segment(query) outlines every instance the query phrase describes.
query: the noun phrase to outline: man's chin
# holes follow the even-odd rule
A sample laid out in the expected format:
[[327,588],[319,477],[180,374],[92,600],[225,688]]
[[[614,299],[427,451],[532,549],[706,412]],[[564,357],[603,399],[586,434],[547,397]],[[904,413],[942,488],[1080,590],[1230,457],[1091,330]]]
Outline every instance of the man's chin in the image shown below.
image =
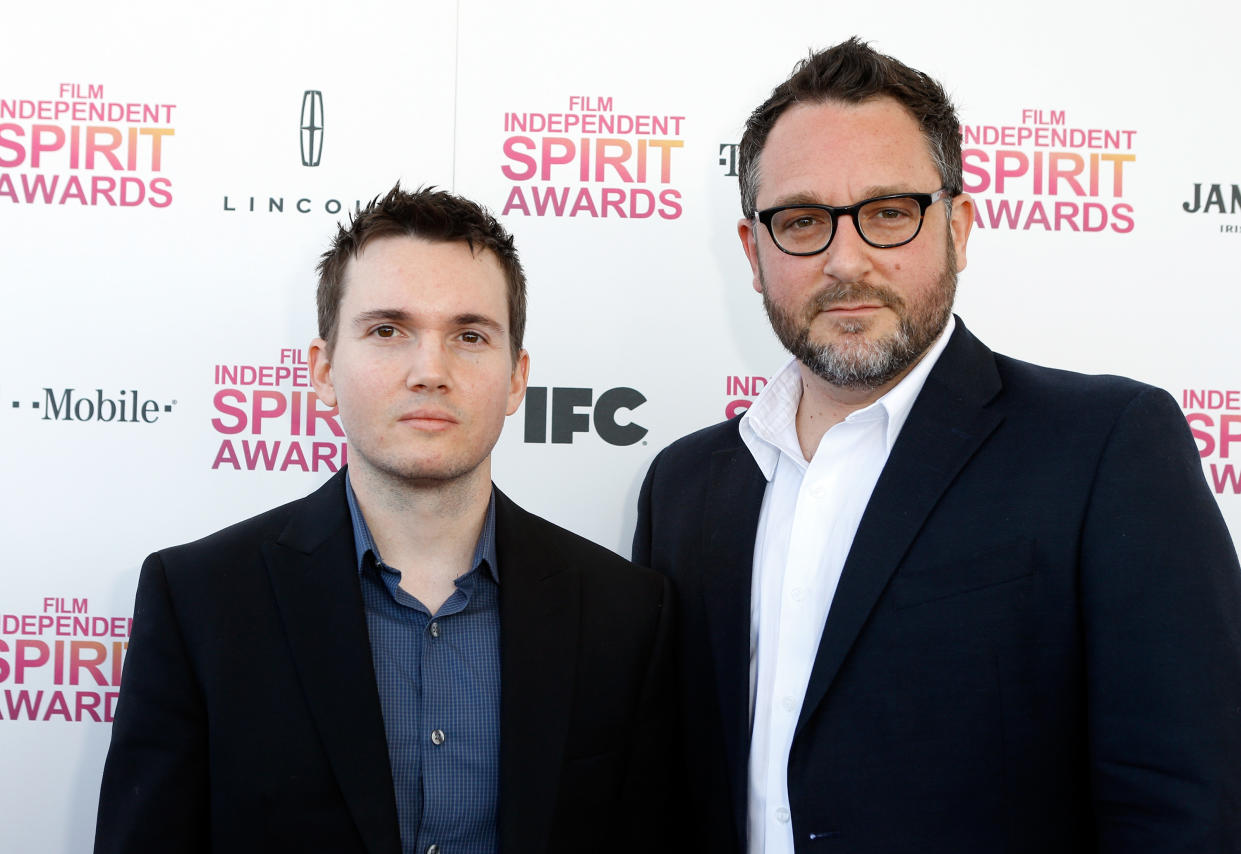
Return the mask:
[[370,459],[367,464],[376,477],[394,487],[432,488],[445,485],[468,478],[479,467],[477,462],[449,457],[425,457],[416,459],[406,458]]
[[820,352],[831,351],[845,357],[851,355],[864,356],[889,348],[892,342],[893,334],[875,330],[873,321],[857,319],[832,321],[833,327],[828,334],[812,336],[808,339],[809,346]]
[[803,364],[818,376],[832,385],[858,391],[879,388],[907,367],[908,361],[902,357],[900,343],[895,335],[883,335],[874,337],[858,333],[834,337],[830,342],[809,341],[809,348],[795,354]]
[[810,325],[810,332],[815,346],[833,346],[846,343],[860,336],[875,341],[893,332],[895,324],[886,321],[885,315],[889,313],[879,310],[853,313],[823,312],[816,316]]

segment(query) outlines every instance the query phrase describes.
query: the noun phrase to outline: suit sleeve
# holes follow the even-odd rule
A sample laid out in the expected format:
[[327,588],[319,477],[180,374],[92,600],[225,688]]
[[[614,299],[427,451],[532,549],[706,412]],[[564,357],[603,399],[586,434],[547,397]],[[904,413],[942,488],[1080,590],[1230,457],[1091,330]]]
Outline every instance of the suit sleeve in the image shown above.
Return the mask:
[[131,638],[124,666],[120,694],[102,781],[94,849],[97,854],[136,854],[173,852],[190,854],[209,850],[209,787],[205,706],[176,616],[163,562],[158,554],[152,554],[143,565],[137,589]]
[[652,556],[652,518],[651,509],[656,467],[659,463],[661,456],[657,456],[651,465],[644,479],[640,492],[637,511],[637,519],[631,553],[631,561],[639,565],[650,567]]
[[684,851],[688,830],[680,824],[683,809],[685,777],[676,740],[678,715],[674,681],[674,647],[675,616],[672,588],[668,579],[661,575],[661,608],[634,724],[624,786],[625,814],[636,818],[628,830],[632,836],[628,850],[638,850],[673,853]]
[[1086,663],[1092,792],[1100,852],[1241,852],[1241,572],[1228,530],[1203,477],[1199,456],[1182,414],[1169,394],[1152,388],[1134,398],[1117,421],[1100,460],[1082,530],[1080,580]]

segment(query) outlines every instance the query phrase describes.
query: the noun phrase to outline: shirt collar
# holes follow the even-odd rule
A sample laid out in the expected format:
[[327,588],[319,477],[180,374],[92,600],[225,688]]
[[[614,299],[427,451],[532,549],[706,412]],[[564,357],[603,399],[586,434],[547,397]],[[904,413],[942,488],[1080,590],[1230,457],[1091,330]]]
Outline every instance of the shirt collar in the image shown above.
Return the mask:
[[[796,415],[801,396],[800,362],[793,358],[773,377],[741,419],[739,426],[740,436],[761,470],[766,480],[771,481],[782,452],[804,469],[807,465],[796,434]],[[845,420],[852,422],[886,418],[886,451],[890,452],[928,376],[947,344],[955,328],[955,317],[951,314],[944,330],[919,361],[900,382],[872,404],[851,413]]]
[[[382,564],[380,553],[358,504],[350,480],[346,476],[346,497],[354,535],[358,571],[360,575],[365,565],[364,558],[369,551],[377,564]],[[493,580],[498,586],[499,582],[495,535],[495,496],[494,487],[491,492],[482,530],[476,544],[470,570],[475,569],[484,562]]]

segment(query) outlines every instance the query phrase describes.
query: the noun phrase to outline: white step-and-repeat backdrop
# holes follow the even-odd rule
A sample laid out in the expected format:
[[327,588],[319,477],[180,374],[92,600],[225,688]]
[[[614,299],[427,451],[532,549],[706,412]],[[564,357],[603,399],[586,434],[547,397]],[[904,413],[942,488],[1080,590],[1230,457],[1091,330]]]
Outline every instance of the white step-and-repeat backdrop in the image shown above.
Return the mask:
[[496,482],[526,506],[627,555],[639,482],[654,453],[681,434],[741,411],[785,359],[769,331],[737,240],[736,145],[745,116],[807,51],[856,34],[942,80],[957,99],[964,125],[966,186],[979,210],[957,308],[971,329],[996,350],[1053,366],[1130,375],[1166,387],[1181,401],[1199,442],[1204,472],[1234,533],[1241,531],[1241,367],[1237,358],[1241,232],[1241,122],[1235,99],[1241,7],[1197,1],[1163,7],[1052,1],[1009,8],[989,2],[848,4],[622,2],[214,3],[73,3],[9,4],[0,59],[0,418],[3,524],[0,551],[0,851],[77,853],[88,850],[139,564],[151,549],[187,540],[311,490],[347,458],[340,426],[307,385],[305,351],[314,330],[314,265],[342,215],[394,183],[439,185],[483,201],[514,231],[530,278],[531,390],[495,451]]

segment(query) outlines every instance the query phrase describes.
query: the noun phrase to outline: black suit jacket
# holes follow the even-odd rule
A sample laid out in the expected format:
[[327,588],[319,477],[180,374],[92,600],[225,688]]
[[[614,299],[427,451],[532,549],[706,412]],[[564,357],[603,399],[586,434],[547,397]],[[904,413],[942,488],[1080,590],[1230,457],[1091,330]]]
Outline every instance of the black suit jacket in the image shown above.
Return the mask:
[[[788,783],[797,852],[989,852],[1213,852],[1241,850],[1241,579],[1234,551],[1183,416],[1170,396],[1157,389],[1117,377],[1090,377],[1033,366],[991,353],[959,323],[900,433],[861,520],[823,631],[789,756]],[[695,818],[707,851],[744,851],[748,747],[750,593],[756,526],[766,483],[733,420],[687,436],[657,456],[642,488],[633,559],[670,575],[678,593],[685,740]]]
[[[95,852],[361,852],[400,854],[400,840],[391,774],[357,571],[355,550],[342,472],[311,495],[190,544],[152,554],[142,568],[130,641],[99,806]],[[674,784],[668,765],[672,732],[670,607],[668,581],[519,508],[496,491],[496,545],[500,573],[502,672],[499,838],[504,853],[621,850],[635,838],[662,851],[669,788]]]

